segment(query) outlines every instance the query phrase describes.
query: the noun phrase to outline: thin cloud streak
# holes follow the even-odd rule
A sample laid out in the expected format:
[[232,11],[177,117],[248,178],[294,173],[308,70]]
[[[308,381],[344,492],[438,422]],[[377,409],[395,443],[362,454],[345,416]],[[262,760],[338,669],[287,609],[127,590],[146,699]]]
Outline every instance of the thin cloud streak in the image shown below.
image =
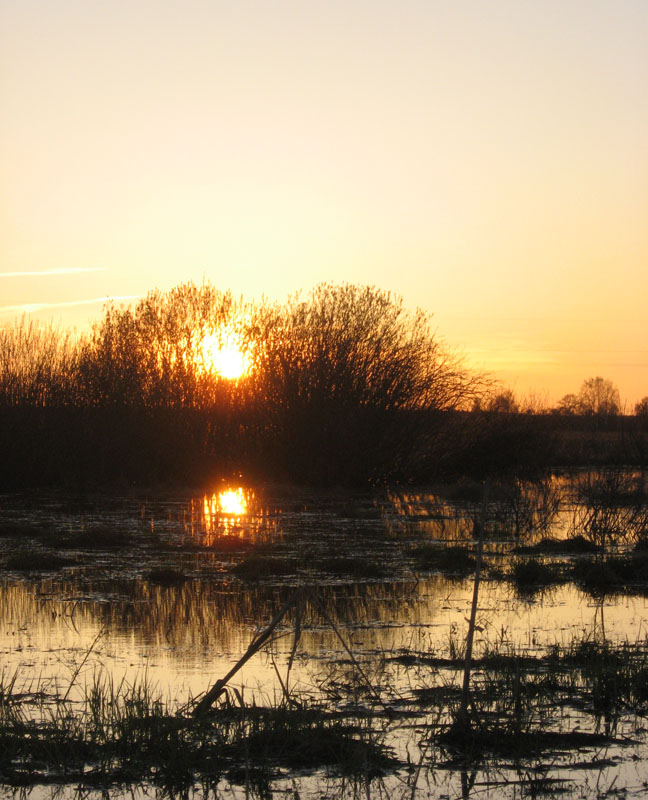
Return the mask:
[[100,267],[81,267],[79,268],[61,268],[39,271],[28,271],[24,272],[18,271],[0,272],[0,278],[15,277],[26,277],[49,276],[75,274],[79,273],[98,272],[105,271],[105,269]]
[[34,313],[49,308],[68,307],[97,304],[102,304],[111,301],[115,301],[139,299],[140,295],[122,295],[120,296],[108,296],[82,300],[51,303],[36,303],[4,306],[0,306],[0,313]]

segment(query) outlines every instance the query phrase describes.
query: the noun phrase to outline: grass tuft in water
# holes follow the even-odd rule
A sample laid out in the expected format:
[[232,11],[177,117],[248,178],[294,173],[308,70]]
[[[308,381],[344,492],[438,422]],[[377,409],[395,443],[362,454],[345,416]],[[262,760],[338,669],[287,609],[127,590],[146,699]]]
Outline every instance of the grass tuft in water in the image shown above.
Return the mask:
[[31,548],[17,551],[6,556],[2,564],[2,568],[8,571],[23,572],[42,572],[57,571],[65,567],[77,565],[77,563],[74,559],[65,557],[52,552],[43,550]]
[[274,556],[261,553],[254,553],[233,567],[231,572],[242,579],[251,580],[255,580],[279,576],[292,575],[296,573],[298,566],[297,561],[291,557],[286,557]]
[[561,574],[559,568],[555,565],[551,565],[535,559],[524,559],[516,562],[513,567],[511,577],[519,593],[524,594],[534,593],[540,589],[555,585],[561,581]]
[[442,547],[433,545],[424,545],[414,550],[413,554],[417,569],[438,571],[447,575],[465,576],[474,572],[476,563],[475,559],[465,547],[459,546]]
[[171,568],[157,568],[148,572],[144,576],[150,583],[165,587],[178,586],[188,580],[188,576],[183,572],[179,570]]

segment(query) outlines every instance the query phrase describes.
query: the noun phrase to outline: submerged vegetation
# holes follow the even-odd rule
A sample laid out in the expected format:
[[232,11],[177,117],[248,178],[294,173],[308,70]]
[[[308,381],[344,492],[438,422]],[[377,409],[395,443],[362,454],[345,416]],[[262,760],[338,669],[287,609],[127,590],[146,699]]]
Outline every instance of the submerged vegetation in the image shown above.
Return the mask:
[[0,782],[14,786],[82,784],[87,787],[105,787],[145,782],[174,792],[200,783],[204,786],[216,785],[221,777],[255,788],[267,786],[278,768],[287,767],[310,771],[324,766],[352,776],[393,768],[397,763],[377,740],[362,735],[361,726],[320,709],[307,709],[283,704],[270,708],[246,703],[239,692],[227,693],[212,713],[197,718],[186,711],[192,705],[168,702],[146,677],[131,684],[123,681],[116,686],[108,676],[95,673],[79,699],[70,699],[70,687],[60,695],[50,695],[37,686],[27,693],[16,691],[16,676],[3,676],[0,685]]

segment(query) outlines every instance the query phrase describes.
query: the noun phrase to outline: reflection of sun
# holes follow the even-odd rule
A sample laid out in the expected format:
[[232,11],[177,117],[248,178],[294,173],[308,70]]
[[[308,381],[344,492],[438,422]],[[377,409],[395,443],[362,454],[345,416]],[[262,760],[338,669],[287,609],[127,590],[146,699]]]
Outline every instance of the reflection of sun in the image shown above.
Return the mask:
[[213,333],[204,335],[200,343],[197,354],[197,362],[200,368],[206,372],[215,372],[227,379],[234,380],[245,376],[250,366],[249,356],[240,348],[236,335],[230,333],[222,334]]
[[245,513],[247,509],[247,503],[241,487],[236,490],[228,490],[224,491],[219,494],[219,503],[221,511],[226,514],[237,515],[241,515]]
[[239,517],[246,514],[248,510],[248,501],[243,488],[225,490],[219,493],[214,493],[210,496],[205,495],[203,501],[203,511],[206,529],[213,532],[219,527],[226,536],[234,524],[233,518]]

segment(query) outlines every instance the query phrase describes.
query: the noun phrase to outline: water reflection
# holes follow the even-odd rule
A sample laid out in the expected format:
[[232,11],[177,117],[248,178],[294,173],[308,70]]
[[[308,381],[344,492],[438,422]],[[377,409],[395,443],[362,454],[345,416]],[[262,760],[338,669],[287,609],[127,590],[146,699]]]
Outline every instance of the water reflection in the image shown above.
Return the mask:
[[252,489],[239,486],[205,494],[200,498],[193,498],[183,512],[184,534],[188,536],[189,542],[207,548],[216,548],[220,545],[227,547],[234,540],[248,543],[261,544],[275,538],[277,533],[277,517],[264,508],[258,494]]
[[[179,587],[165,588],[141,580],[114,586],[114,595],[90,594],[82,583],[46,581],[35,583],[5,581],[0,586],[3,632],[0,651],[8,670],[20,667],[22,675],[61,675],[61,664],[77,660],[87,652],[96,636],[102,631],[102,661],[117,671],[125,667],[157,669],[159,680],[172,683],[189,681],[195,692],[205,689],[205,675],[222,672],[245,651],[255,631],[265,626],[294,589],[272,586],[242,587],[233,583],[194,579]],[[363,660],[407,651],[452,659],[462,649],[472,594],[471,580],[459,582],[435,576],[417,583],[393,582],[311,587],[300,610],[301,637],[299,644],[303,682],[311,682],[313,672],[346,655],[336,632],[341,631],[350,649]],[[601,627],[601,606],[570,585],[557,588],[540,603],[522,602],[505,584],[485,583],[482,588],[478,617],[479,635],[475,644],[477,654],[504,648],[532,654],[542,653],[555,644],[565,645],[576,636],[596,639]],[[634,641],[645,635],[648,612],[646,598],[625,598],[605,604],[605,637],[611,641]],[[281,662],[290,652],[296,614],[290,613],[282,624],[269,653]],[[275,676],[260,657],[248,670],[247,677],[271,692]]]
[[[141,498],[92,498],[81,503],[59,498],[0,498],[0,546],[7,554],[26,543],[33,552],[64,551],[75,564],[50,575],[6,571],[0,582],[0,657],[9,677],[17,670],[23,686],[65,687],[78,670],[78,686],[91,681],[94,670],[106,669],[117,683],[122,676],[143,675],[182,700],[200,694],[227,672],[298,586],[305,592],[299,615],[300,634],[289,687],[320,699],[339,689],[340,703],[348,701],[345,672],[357,669],[341,642],[340,635],[374,685],[390,699],[456,679],[450,667],[431,666],[430,657],[446,659],[462,653],[472,594],[472,579],[450,578],[421,567],[414,575],[412,554],[422,543],[443,549],[453,540],[470,550],[475,517],[481,508],[478,487],[360,494],[261,490],[234,485],[206,494]],[[495,491],[487,510],[487,558],[492,571],[481,588],[475,656],[496,652],[527,654],[546,653],[554,644],[566,646],[576,638],[594,642],[637,642],[647,634],[648,604],[643,596],[593,599],[568,582],[524,599],[504,578],[515,539],[546,535],[556,538],[575,532],[575,508],[579,530],[593,535],[601,526],[585,515],[590,507],[612,507],[623,516],[630,507],[646,510],[645,497],[604,504],[593,489],[569,492],[568,481],[556,480],[544,486],[504,484]],[[233,683],[263,700],[281,695],[277,672],[286,678],[298,615],[293,612],[282,621],[272,642],[246,665]],[[232,569],[252,554],[262,563],[295,569],[243,577]],[[450,797],[475,795],[474,773],[453,776]],[[176,569],[182,580],[169,586],[154,582],[150,570],[163,567]],[[369,578],[361,565],[373,561],[382,568]],[[611,727],[617,720],[603,716],[603,724]]]
[[226,536],[242,533],[238,524],[239,518],[248,513],[248,509],[255,496],[250,490],[246,491],[240,486],[236,489],[229,489],[203,496],[203,521],[205,530],[213,534],[218,528]]
[[[243,492],[242,486],[235,490],[231,489],[220,492],[218,496],[218,502],[220,509],[224,514],[235,515],[240,515],[246,513],[248,504]],[[204,500],[205,507],[213,511],[215,500],[215,495],[212,495],[210,504],[206,495]]]

